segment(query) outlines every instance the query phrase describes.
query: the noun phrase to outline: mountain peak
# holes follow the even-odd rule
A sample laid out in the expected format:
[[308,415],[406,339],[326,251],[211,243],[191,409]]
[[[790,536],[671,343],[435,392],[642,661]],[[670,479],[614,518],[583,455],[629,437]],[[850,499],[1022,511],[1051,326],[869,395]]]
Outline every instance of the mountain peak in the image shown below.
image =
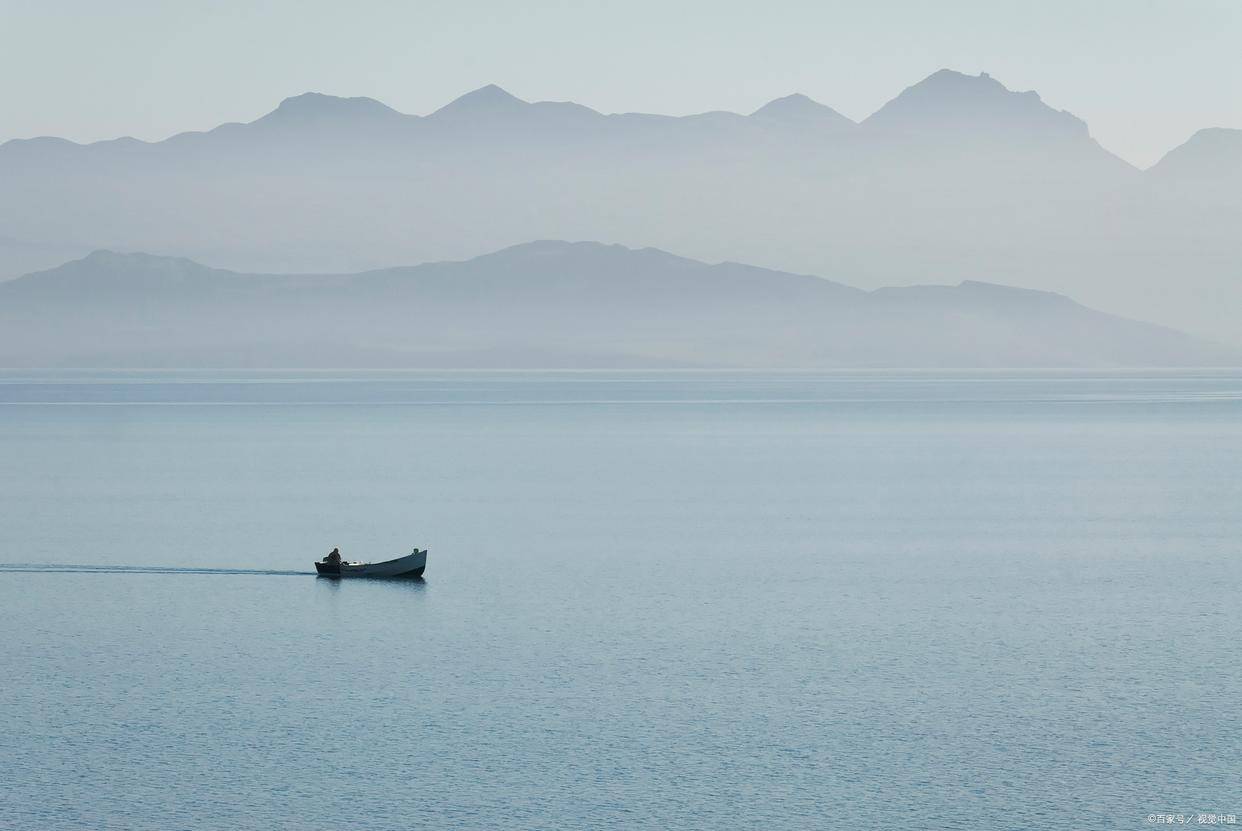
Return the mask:
[[1242,129],[1220,128],[1202,128],[1183,144],[1169,151],[1151,170],[1160,175],[1215,180],[1226,182],[1232,178],[1242,176]]
[[775,121],[805,123],[810,122],[833,123],[842,125],[854,123],[830,107],[816,101],[801,93],[795,93],[769,102],[752,113],[750,117]]
[[172,268],[207,271],[212,270],[188,258],[153,254],[142,252],[120,252],[109,249],[98,249],[77,260],[73,260],[61,266],[61,269],[85,266],[104,271],[119,271],[151,270]]
[[899,133],[946,133],[962,135],[998,134],[1021,135],[1028,137],[1088,138],[1087,125],[1071,113],[1055,110],[1045,104],[1035,91],[1012,91],[985,72],[973,76],[948,69],[941,69],[901,93],[863,122],[868,128]]
[[264,123],[305,122],[397,117],[402,117],[400,113],[374,99],[365,97],[339,97],[313,92],[309,92],[284,99],[276,109],[259,120]]
[[469,114],[482,114],[512,111],[525,107],[527,103],[494,84],[490,84],[464,94],[433,113],[435,116]]
[[[122,253],[109,249],[97,249],[92,251],[77,261],[70,262],[82,262],[97,265],[110,263],[124,260],[135,255]],[[137,257],[146,257],[151,255],[142,254],[138,254]]]
[[137,252],[121,252],[105,249],[100,249],[51,269],[31,273],[13,280],[11,284],[28,291],[45,291],[77,294],[83,298],[110,296],[127,296],[189,283],[203,278],[229,274],[202,265],[188,259]]
[[644,261],[683,262],[695,262],[659,249],[650,247],[635,249],[619,244],[612,244],[595,241],[576,241],[544,239],[513,245],[475,259],[482,261],[488,260],[519,262],[542,261],[581,262],[598,265],[611,261],[625,260],[633,264]]
[[996,80],[988,72],[981,72],[977,75],[971,75],[947,68],[942,68],[921,81],[920,84],[963,87],[973,86],[990,88],[999,90],[1007,91],[1003,84]]

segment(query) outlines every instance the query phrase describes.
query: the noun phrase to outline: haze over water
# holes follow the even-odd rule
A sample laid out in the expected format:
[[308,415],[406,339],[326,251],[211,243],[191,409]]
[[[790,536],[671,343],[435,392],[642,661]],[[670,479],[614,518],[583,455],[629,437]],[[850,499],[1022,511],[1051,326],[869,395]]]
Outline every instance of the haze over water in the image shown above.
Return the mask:
[[[45,373],[0,373],[0,602],[7,635],[0,644],[0,826],[43,829],[296,828],[1139,828],[1151,813],[1242,812],[1238,586],[1242,577],[1242,372],[1145,373]],[[336,544],[349,559],[381,559],[429,547],[426,582],[332,582],[301,573]]]

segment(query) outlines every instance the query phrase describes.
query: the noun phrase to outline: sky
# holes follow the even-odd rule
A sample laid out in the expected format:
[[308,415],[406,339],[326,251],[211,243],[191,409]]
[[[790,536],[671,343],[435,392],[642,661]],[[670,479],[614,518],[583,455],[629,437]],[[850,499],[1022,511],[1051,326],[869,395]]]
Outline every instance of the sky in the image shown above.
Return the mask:
[[284,98],[307,91],[374,97],[403,112],[424,114],[471,89],[493,82],[528,100],[573,100],[604,112],[636,111],[681,114],[718,109],[748,112],[776,97],[801,91],[858,121],[925,75],[946,67],[973,74],[986,71],[1013,90],[1035,89],[1049,105],[1082,117],[1103,146],[1144,168],[1202,127],[1242,127],[1242,0],[941,0],[935,3],[849,0],[622,0],[618,1],[382,0],[211,0],[0,0],[0,141],[49,134],[87,142],[126,135],[148,140],[261,116]]

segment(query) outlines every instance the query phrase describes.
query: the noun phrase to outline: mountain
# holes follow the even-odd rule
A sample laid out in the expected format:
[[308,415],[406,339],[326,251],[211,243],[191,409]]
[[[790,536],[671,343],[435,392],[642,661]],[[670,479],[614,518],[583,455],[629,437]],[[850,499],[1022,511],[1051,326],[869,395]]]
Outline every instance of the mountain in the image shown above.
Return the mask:
[[803,94],[798,93],[773,100],[753,112],[750,117],[755,119],[822,129],[848,130],[856,126],[854,122],[830,107],[814,100]]
[[637,250],[615,245],[545,241],[516,246],[469,260],[338,275],[243,274],[206,267],[182,258],[99,251],[77,261],[0,284],[0,365],[91,367],[748,367],[755,368],[1199,365],[1226,362],[1239,356],[1176,332],[1095,312],[1059,295],[974,282],[865,291],[815,277],[728,263],[708,264],[649,248]]
[[494,84],[490,84],[461,96],[433,113],[431,117],[441,119],[491,117],[501,114],[521,112],[528,109],[531,105]]
[[972,166],[1000,160],[1003,172],[1022,174],[1034,167],[1045,177],[1044,162],[1049,162],[1054,176],[1072,166],[1076,175],[1124,177],[1135,172],[1129,164],[1105,150],[1090,137],[1086,123],[1069,112],[1048,107],[1035,91],[1013,92],[985,72],[975,77],[944,69],[906,89],[863,122],[862,129],[876,141],[902,141],[912,145],[935,148],[938,153]]
[[364,97],[344,98],[309,92],[283,100],[276,109],[251,124],[254,130],[308,131],[345,128],[354,132],[360,129],[377,130],[397,128],[410,122],[411,117],[400,113],[373,99]]
[[1242,306],[1242,160],[1235,131],[1204,130],[1149,171],[1137,170],[1098,145],[1081,119],[990,77],[942,70],[911,86],[858,124],[802,94],[779,98],[748,114],[709,112],[679,117],[638,113],[605,114],[573,102],[528,102],[492,84],[467,94],[425,116],[402,114],[373,99],[306,94],[287,99],[262,118],[149,143],[126,138],[82,146],[53,137],[0,144],[0,280],[99,249],[167,252],[243,272],[357,272],[399,262],[463,259],[535,238],[603,239],[682,252],[699,260],[752,262],[781,271],[840,275],[867,289],[919,279],[993,281],[1068,294],[1093,306],[1242,344],[1237,312]]
[[1177,179],[1185,181],[1197,180],[1213,184],[1226,183],[1235,187],[1242,183],[1242,129],[1209,128],[1198,131],[1184,144],[1166,154],[1151,170],[1152,175],[1166,180]]
[[985,72],[975,77],[944,69],[909,87],[867,119],[863,124],[870,130],[926,134],[945,133],[956,140],[976,135],[998,134],[1021,140],[1080,140],[1089,137],[1086,124],[1068,112],[1054,110],[1046,105],[1035,91],[1013,92]]

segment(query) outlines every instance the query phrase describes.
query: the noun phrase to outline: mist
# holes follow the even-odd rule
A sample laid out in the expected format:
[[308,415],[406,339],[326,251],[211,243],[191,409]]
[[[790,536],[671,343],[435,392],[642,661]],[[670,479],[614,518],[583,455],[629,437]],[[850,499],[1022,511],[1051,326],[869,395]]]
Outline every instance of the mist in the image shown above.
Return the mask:
[[12,141],[0,146],[0,273],[9,278],[103,248],[188,257],[210,266],[260,272],[348,272],[477,255],[537,239],[576,239],[655,247],[709,262],[739,261],[777,270],[815,274],[863,288],[972,280],[1059,292],[1102,310],[1236,343],[1242,259],[1242,130],[1204,129],[1148,170],[1139,170],[1101,147],[1078,116],[1048,107],[1035,92],[1009,91],[999,80],[944,70],[913,85],[859,124],[803,95],[779,99],[749,115],[721,112],[682,117],[635,114],[606,115],[573,103],[525,102],[492,85],[463,96],[427,116],[408,116],[371,99],[308,94],[291,98],[257,121],[147,143],[126,139],[81,146],[59,139]]

